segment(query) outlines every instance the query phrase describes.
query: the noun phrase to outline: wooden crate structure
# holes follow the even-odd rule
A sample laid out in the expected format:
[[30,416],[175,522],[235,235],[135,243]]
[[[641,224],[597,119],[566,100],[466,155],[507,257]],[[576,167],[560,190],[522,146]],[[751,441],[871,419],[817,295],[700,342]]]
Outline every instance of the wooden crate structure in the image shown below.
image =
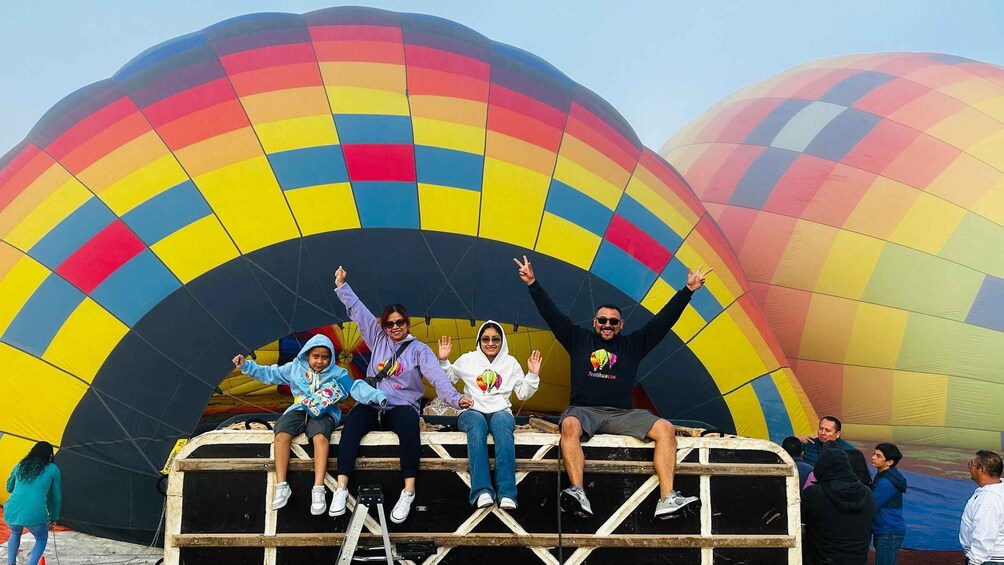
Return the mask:
[[[557,493],[568,485],[558,457],[558,434],[537,432],[515,434],[519,509],[507,512],[496,507],[478,510],[470,507],[465,434],[458,432],[424,432],[416,498],[410,518],[402,524],[388,524],[391,541],[400,547],[412,542],[425,542],[434,552],[403,563],[445,564],[540,563],[548,564],[669,563],[713,565],[801,564],[801,546],[798,475],[793,462],[777,445],[768,441],[733,437],[678,437],[676,488],[687,495],[699,495],[703,504],[666,521],[652,517],[659,491],[652,463],[652,444],[621,436],[597,435],[585,444],[585,485],[595,515],[589,519],[558,513]],[[271,432],[266,430],[212,431],[194,438],[175,459],[169,476],[164,564],[239,563],[253,564],[334,563],[355,499],[350,497],[348,514],[337,518],[309,515],[312,476],[311,447],[303,436],[295,438],[288,480],[294,493],[286,507],[276,512],[269,509],[275,480]],[[396,434],[373,431],[364,438],[349,489],[354,495],[359,484],[381,484],[388,515],[401,489]],[[362,541],[379,545],[380,527],[372,511]],[[327,486],[333,489],[339,432],[333,434]]]

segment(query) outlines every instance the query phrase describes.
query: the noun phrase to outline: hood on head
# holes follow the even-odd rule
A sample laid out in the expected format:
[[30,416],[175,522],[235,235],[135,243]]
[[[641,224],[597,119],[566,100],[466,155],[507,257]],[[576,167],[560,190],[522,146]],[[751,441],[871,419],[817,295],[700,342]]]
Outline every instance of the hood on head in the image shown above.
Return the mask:
[[321,373],[325,372],[335,365],[336,359],[336,354],[333,344],[329,338],[321,334],[314,334],[303,346],[297,355],[297,359],[304,365],[309,367],[309,363],[307,358],[307,354],[313,347],[324,347],[328,349],[331,355],[331,361],[327,368]]
[[475,350],[487,360],[487,356],[481,348],[480,338],[489,324],[493,324],[497,326],[497,329],[500,333],[502,339],[501,346],[495,359],[505,359],[509,354],[508,342],[505,331],[501,324],[493,320],[488,320],[479,327],[475,343]]
[[867,497],[871,496],[870,490],[859,480],[851,469],[848,456],[842,449],[828,449],[821,453],[813,471],[815,477],[822,490],[840,512],[845,514],[862,512],[867,506]]

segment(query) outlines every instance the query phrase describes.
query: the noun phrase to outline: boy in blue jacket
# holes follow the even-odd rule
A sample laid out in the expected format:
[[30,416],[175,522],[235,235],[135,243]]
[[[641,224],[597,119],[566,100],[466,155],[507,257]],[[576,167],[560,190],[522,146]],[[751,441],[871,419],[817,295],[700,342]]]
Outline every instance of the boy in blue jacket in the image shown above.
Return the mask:
[[896,466],[903,456],[896,445],[889,443],[881,443],[876,446],[871,460],[873,465],[878,471],[872,485],[875,502],[878,508],[872,528],[876,565],[895,565],[897,554],[905,538],[906,528],[903,512],[903,496],[907,490],[907,482]]
[[304,432],[314,445],[314,485],[312,489],[310,510],[312,515],[321,515],[327,507],[324,481],[332,432],[340,424],[341,412],[338,404],[349,396],[364,404],[384,405],[387,401],[386,395],[360,380],[352,381],[346,370],[332,363],[334,348],[331,341],[323,335],[314,335],[302,348],[295,359],[283,365],[261,366],[239,354],[231,361],[245,374],[266,384],[287,384],[294,396],[294,403],[278,419],[274,427],[275,439],[274,452],[277,482],[271,509],[276,510],[286,506],[292,491],[286,481],[292,437]]

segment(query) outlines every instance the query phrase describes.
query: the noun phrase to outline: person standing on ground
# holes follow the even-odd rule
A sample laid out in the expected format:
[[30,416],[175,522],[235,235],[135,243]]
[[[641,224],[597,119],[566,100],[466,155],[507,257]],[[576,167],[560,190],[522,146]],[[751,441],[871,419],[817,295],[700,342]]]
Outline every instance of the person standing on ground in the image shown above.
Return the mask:
[[846,451],[839,449],[827,449],[822,452],[814,468],[817,483],[805,488],[801,494],[801,512],[805,530],[803,554],[805,565],[866,565],[872,524],[877,510],[871,490],[856,477],[851,468]]
[[16,464],[6,484],[6,489],[11,495],[4,506],[4,519],[11,533],[7,548],[7,564],[15,565],[23,529],[27,528],[36,540],[28,561],[28,565],[37,565],[42,556],[47,544],[49,524],[58,521],[61,508],[61,477],[60,470],[54,462],[52,445],[44,440],[35,444],[26,456]]
[[907,480],[896,467],[903,455],[895,444],[881,443],[875,447],[871,462],[878,471],[871,486],[878,510],[872,528],[876,565],[895,565],[898,552],[902,545],[906,534],[906,526],[903,514],[903,496],[907,490]]
[[961,520],[959,540],[964,550],[969,565],[1004,565],[1004,485],[1001,481],[1002,459],[996,452],[981,450],[968,463],[971,478],[978,487],[967,503]]

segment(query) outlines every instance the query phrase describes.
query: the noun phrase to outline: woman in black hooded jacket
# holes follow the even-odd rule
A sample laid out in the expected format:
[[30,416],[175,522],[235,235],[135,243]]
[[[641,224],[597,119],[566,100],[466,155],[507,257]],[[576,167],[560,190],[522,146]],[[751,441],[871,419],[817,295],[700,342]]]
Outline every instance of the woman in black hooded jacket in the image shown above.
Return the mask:
[[808,565],[863,565],[867,563],[871,528],[877,509],[871,490],[859,481],[851,469],[847,454],[843,450],[831,449],[821,453],[813,472],[817,482],[801,492],[802,521],[806,528],[803,543],[804,562]]

